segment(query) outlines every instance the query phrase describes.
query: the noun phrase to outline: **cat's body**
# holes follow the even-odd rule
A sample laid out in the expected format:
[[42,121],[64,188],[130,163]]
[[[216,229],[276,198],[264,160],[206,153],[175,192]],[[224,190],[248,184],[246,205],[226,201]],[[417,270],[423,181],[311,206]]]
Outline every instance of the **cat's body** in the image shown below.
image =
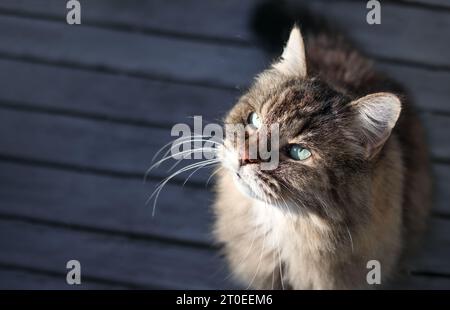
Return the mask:
[[[396,85],[374,71],[370,62],[338,38],[324,34],[308,38],[303,52],[302,38],[298,39],[294,28],[281,61],[260,76],[254,86],[240,100],[226,118],[226,123],[240,123],[252,109],[257,111],[265,122],[280,122],[281,145],[296,143],[307,146],[312,152],[311,158],[299,163],[281,154],[279,168],[273,171],[260,172],[257,163],[246,164],[229,157],[240,156],[241,146],[229,143],[227,153],[221,157],[227,169],[220,170],[217,185],[215,236],[222,245],[233,275],[246,286],[259,289],[346,289],[370,287],[366,279],[369,261],[380,261],[382,284],[399,272],[400,263],[422,233],[431,202],[431,185],[426,147],[421,126],[411,109],[410,102]],[[265,204],[258,194],[247,194],[240,188],[244,182],[251,193],[260,185],[270,202]],[[376,105],[376,101],[393,103]],[[373,131],[368,126],[381,126]],[[402,110],[399,118],[400,102]],[[385,92],[395,93],[398,97]]]

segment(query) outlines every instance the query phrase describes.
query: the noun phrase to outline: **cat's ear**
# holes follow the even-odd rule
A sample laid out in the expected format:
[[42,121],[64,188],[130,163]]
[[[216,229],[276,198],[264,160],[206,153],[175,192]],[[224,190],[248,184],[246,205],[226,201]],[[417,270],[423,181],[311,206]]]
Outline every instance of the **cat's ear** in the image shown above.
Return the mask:
[[356,109],[359,123],[357,129],[362,133],[362,137],[366,150],[367,158],[373,158],[381,149],[389,137],[399,117],[401,109],[401,104],[400,100],[396,95],[389,93],[374,93],[376,94],[371,94],[352,102],[352,106]]
[[306,63],[304,42],[299,28],[295,25],[291,31],[288,41],[284,49],[280,60],[272,66],[275,68],[275,69],[284,74],[290,76],[306,77],[307,72],[306,67]]

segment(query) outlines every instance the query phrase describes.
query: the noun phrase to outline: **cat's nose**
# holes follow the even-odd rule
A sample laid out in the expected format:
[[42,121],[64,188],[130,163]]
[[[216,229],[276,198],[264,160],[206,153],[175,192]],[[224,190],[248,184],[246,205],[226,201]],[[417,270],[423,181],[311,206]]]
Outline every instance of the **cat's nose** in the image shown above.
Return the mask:
[[270,150],[271,150],[270,141],[264,140],[266,141],[265,146],[268,150],[264,150],[264,145],[261,150],[260,139],[260,135],[255,135],[249,137],[241,147],[239,152],[240,158],[240,167],[249,164],[254,164],[269,161],[271,157]]
[[240,158],[240,165],[243,166],[247,164],[257,163],[260,161],[257,159],[255,159],[250,156],[250,152],[249,152],[248,148],[244,148],[246,149],[242,150]]

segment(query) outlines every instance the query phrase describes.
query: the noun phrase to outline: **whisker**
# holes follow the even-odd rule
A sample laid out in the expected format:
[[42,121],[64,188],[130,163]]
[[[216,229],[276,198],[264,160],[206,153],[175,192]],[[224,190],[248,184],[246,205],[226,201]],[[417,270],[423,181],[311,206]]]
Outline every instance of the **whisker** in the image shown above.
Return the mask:
[[209,177],[207,180],[206,185],[204,186],[208,186],[209,183],[213,176],[219,172],[219,171],[223,169],[223,167],[220,167],[214,171]]
[[177,165],[183,161],[183,159],[180,159],[176,161],[167,171],[167,172],[171,172]]
[[[168,172],[170,172],[184,159],[179,159],[177,162],[168,169]],[[216,147],[211,148],[207,148],[203,147],[201,148],[197,148],[200,149],[209,149],[209,152],[213,152],[212,153],[216,152],[217,155],[217,151],[218,151]],[[164,156],[164,157],[168,155],[168,151]],[[211,142],[212,141],[206,140],[205,141],[207,142]],[[220,143],[216,143],[216,145],[221,145]],[[216,150],[214,151],[211,150]]]
[[[160,153],[166,148],[172,144],[177,141],[183,141],[183,142],[179,144],[181,144],[185,143],[191,140],[190,138],[196,138],[205,137],[203,136],[191,136],[187,137],[184,137],[178,138],[170,142],[169,142],[162,147],[156,152],[152,158],[151,162],[153,162]],[[184,142],[183,140],[184,138]]]
[[173,159],[175,155],[181,156],[181,155],[197,153],[202,152],[215,152],[218,150],[214,148],[201,148],[199,149],[195,149],[183,151],[179,153],[172,155],[166,157],[160,160],[154,164],[146,171],[144,180],[145,182],[147,178],[149,173],[155,168],[161,165],[161,163],[162,163],[168,160]]
[[148,204],[154,196],[154,201],[153,205],[152,216],[154,216],[156,207],[156,204],[160,193],[163,187],[174,177],[184,172],[189,170],[194,169],[200,166],[205,166],[216,162],[218,161],[214,159],[212,160],[206,160],[199,163],[195,163],[182,168],[172,174],[160,183],[155,190],[147,200],[146,204]]
[[348,232],[349,240],[351,245],[352,253],[354,253],[354,246],[351,233],[347,224],[346,223],[347,234]]
[[[167,171],[168,172],[170,172],[184,160],[182,159],[180,159],[176,161]],[[211,152],[213,153],[212,150]]]
[[[206,166],[210,166],[210,164],[206,164],[208,165],[201,166],[196,169],[190,174],[189,175],[186,179],[182,185],[183,186],[185,185],[192,175],[196,173],[199,170],[206,167]],[[211,165],[217,163],[221,162],[218,160],[215,162],[211,163]]]
[[[218,145],[223,145],[223,144],[217,141],[212,140],[208,139],[205,139],[205,137],[212,137],[210,136],[197,135],[193,136],[188,137],[175,139],[175,140],[168,143],[158,150],[152,158],[151,163],[153,164],[156,159],[161,152],[170,145],[171,147],[163,156],[163,158],[173,158],[173,154],[171,157],[167,157],[171,151],[173,147],[175,147],[186,143],[199,142],[207,142],[212,143],[217,146]],[[157,163],[151,166],[146,172],[144,176],[144,183],[145,183],[148,177],[149,172],[154,168],[153,166],[157,167],[163,162],[159,162],[159,164]],[[175,167],[170,167],[169,172],[174,168]],[[179,154],[183,152],[180,152],[176,154]],[[203,148],[201,149],[207,149],[205,148],[201,147]],[[190,150],[185,150],[188,151],[192,151]],[[176,166],[177,164],[173,165]]]
[[182,151],[175,154],[173,154],[169,156],[170,151],[164,155],[164,157],[160,160],[152,165],[150,168],[156,167],[160,165],[163,162],[168,159],[173,158],[176,156],[179,156],[205,150],[205,151],[212,150],[216,151],[218,149],[214,148],[206,148],[202,147],[200,148],[195,148],[187,150]]
[[[178,143],[173,144],[171,148],[167,151],[166,152],[163,156],[164,157],[165,157],[171,152],[172,148],[173,148],[180,145],[187,143],[200,142],[209,142],[214,144],[215,145],[223,145],[223,144],[217,141],[206,139],[200,138],[202,139],[193,139],[182,141],[178,141]],[[175,141],[177,141],[176,139]]]
[[162,181],[157,185],[157,187],[161,186],[163,183],[177,175],[181,173],[195,168],[211,161],[216,161],[214,160],[205,160],[200,162],[191,164],[182,168],[178,170]]

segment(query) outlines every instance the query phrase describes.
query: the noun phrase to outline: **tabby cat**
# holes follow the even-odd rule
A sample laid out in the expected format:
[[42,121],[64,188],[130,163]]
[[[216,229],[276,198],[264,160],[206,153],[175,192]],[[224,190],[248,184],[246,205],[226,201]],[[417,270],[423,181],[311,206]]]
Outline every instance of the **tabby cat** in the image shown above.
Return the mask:
[[[367,282],[368,262],[379,261],[381,269],[381,285],[385,284],[402,270],[404,260],[423,232],[430,206],[431,185],[427,150],[422,128],[411,106],[411,102],[396,84],[373,69],[371,62],[345,41],[326,33],[310,37],[304,42],[300,29],[294,26],[280,59],[258,76],[249,91],[241,97],[225,118],[225,124],[243,124],[246,129],[244,142],[226,137],[219,156],[224,168],[218,171],[215,206],[215,236],[222,246],[233,275],[245,286],[257,289],[354,289],[374,287]],[[262,158],[248,159],[248,148],[260,138],[260,130],[273,124],[279,124],[279,164],[274,170],[261,169]]]

